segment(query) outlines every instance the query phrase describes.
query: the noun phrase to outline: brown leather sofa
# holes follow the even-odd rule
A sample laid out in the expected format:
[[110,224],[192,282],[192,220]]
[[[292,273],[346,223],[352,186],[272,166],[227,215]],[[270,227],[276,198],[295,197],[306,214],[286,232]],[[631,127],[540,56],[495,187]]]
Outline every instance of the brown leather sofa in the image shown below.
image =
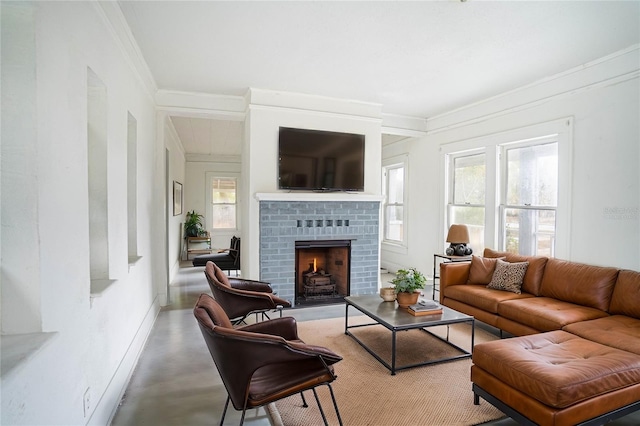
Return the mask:
[[[440,302],[444,305],[473,316],[483,322],[518,337],[480,344],[475,346],[471,375],[476,402],[482,397],[522,424],[572,425],[577,424],[601,424],[640,408],[640,272],[584,264],[546,257],[527,257],[485,249],[484,256],[465,263],[442,263],[440,270]],[[519,292],[499,290],[487,287],[498,258],[507,262],[529,262]]]

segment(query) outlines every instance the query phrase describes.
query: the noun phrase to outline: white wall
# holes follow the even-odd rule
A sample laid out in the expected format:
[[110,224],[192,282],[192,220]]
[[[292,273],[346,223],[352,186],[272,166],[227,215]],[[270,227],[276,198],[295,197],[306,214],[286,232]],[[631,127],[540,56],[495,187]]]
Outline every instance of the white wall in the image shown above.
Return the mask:
[[433,255],[427,249],[429,242],[426,236],[433,232],[434,224],[438,222],[439,186],[437,160],[439,153],[436,145],[427,145],[423,138],[407,138],[382,147],[382,154],[384,159],[402,156],[408,154],[407,165],[408,180],[404,183],[407,196],[405,208],[407,212],[407,240],[403,245],[381,243],[381,266],[392,272],[402,268],[416,267],[426,275],[432,275],[429,257]]
[[[166,151],[165,152],[168,157],[166,160],[168,166],[167,177],[167,188],[166,199],[168,200],[167,247],[169,267],[170,269],[169,273],[170,281],[175,276],[179,268],[183,242],[183,225],[186,213],[188,211],[186,202],[188,198],[185,193],[186,190],[189,186],[186,180],[185,153],[181,142],[169,117],[163,113],[158,113],[158,119],[163,125],[163,137],[162,141]],[[174,181],[183,184],[183,204],[182,213],[174,216],[173,207],[174,198],[173,189],[173,185]]]
[[[27,333],[40,331],[42,322],[39,278],[39,269],[27,266],[26,257],[38,264],[40,257],[38,228],[30,225],[38,221],[38,165],[34,160],[38,152],[37,128],[33,125],[37,120],[36,70],[35,66],[36,48],[34,33],[35,17],[31,7],[2,8],[1,36],[2,44],[0,51],[2,55],[2,170],[2,245],[2,333]],[[8,303],[9,298],[20,303]]]
[[[144,76],[137,74],[106,24],[105,10],[95,2],[13,3],[2,2],[3,46],[12,44],[14,36],[26,41],[22,52],[35,72],[35,79],[23,70],[8,66],[16,56],[6,58],[3,48],[2,79],[19,85],[28,98],[22,105],[13,103],[2,94],[2,121],[9,117],[13,120],[9,135],[3,130],[2,161],[13,158],[26,163],[25,175],[12,175],[12,191],[2,191],[3,223],[23,227],[32,247],[20,257],[2,257],[2,305],[18,307],[2,317],[2,424],[106,424],[116,408],[121,394],[159,309],[156,282],[166,282],[164,249],[164,154],[156,139],[154,102]],[[93,70],[107,88],[109,264],[111,284],[98,294],[90,294],[87,162],[87,66]],[[129,265],[127,253],[127,116],[130,111],[137,121],[138,168],[138,252],[141,258],[135,265]],[[26,298],[6,291],[17,276],[6,277],[7,271],[18,271],[28,282]],[[11,252],[14,246],[24,247],[19,233],[3,233],[2,254]],[[17,335],[10,325],[20,320],[20,316],[38,318],[30,327],[30,335]],[[26,204],[29,214],[3,208],[17,200],[20,195],[34,199]],[[7,135],[18,147],[23,139],[32,150],[16,154],[4,142]],[[88,389],[89,412],[83,412],[83,399]]]
[[[580,262],[640,270],[640,220],[640,172],[638,167],[640,155],[640,129],[638,125],[640,114],[639,54],[638,45],[624,51],[511,92],[428,120],[428,135],[417,143],[400,143],[384,156],[404,152],[410,153],[410,176],[409,245],[407,261],[431,274],[433,266],[433,253],[441,252],[443,247],[445,201],[443,168],[440,149],[446,144],[464,141],[569,117],[573,117],[571,197],[562,199],[559,208],[570,209],[569,229],[558,230],[560,246],[565,247],[558,257]],[[382,260],[399,261],[391,252],[383,251]],[[560,164],[561,172],[571,165]]]
[[242,250],[243,274],[253,278],[258,278],[259,268],[259,204],[255,197],[256,193],[278,192],[277,175],[278,131],[280,126],[365,134],[365,179],[364,194],[380,195],[381,191],[381,118],[379,105],[279,92],[274,92],[252,89],[250,94],[248,118],[246,124],[247,133],[243,151],[243,166],[242,171],[244,186],[243,197],[247,205],[243,213],[244,226]]

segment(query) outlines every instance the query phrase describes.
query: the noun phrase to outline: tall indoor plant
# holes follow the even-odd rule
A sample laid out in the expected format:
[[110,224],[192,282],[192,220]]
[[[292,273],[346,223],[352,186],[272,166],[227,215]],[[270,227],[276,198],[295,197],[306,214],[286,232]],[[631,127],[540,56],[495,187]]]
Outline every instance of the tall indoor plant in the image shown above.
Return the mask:
[[401,308],[405,308],[412,304],[416,304],[420,294],[419,290],[423,289],[426,282],[425,276],[413,267],[408,269],[401,269],[396,272],[396,277],[390,282],[393,284],[397,297],[397,302]]
[[200,235],[203,226],[202,221],[204,216],[199,214],[192,210],[193,211],[187,212],[184,225],[185,235],[189,237],[196,237]]

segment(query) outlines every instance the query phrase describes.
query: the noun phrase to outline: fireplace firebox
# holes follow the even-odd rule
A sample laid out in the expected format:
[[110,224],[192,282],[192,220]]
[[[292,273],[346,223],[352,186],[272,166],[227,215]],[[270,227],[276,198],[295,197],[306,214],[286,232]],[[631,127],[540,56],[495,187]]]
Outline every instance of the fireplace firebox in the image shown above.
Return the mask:
[[314,240],[310,241],[295,241],[295,248],[296,267],[295,274],[295,293],[296,303],[307,305],[338,301],[350,294],[350,276],[351,240]]

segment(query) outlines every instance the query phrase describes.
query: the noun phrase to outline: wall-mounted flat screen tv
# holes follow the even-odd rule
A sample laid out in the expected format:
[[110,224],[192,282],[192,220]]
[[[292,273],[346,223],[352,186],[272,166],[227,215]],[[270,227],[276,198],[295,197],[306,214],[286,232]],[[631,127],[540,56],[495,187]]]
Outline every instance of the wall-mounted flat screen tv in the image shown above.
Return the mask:
[[280,189],[295,190],[326,191],[364,191],[364,159],[365,135],[358,134],[280,127],[279,132],[279,155],[278,178]]

